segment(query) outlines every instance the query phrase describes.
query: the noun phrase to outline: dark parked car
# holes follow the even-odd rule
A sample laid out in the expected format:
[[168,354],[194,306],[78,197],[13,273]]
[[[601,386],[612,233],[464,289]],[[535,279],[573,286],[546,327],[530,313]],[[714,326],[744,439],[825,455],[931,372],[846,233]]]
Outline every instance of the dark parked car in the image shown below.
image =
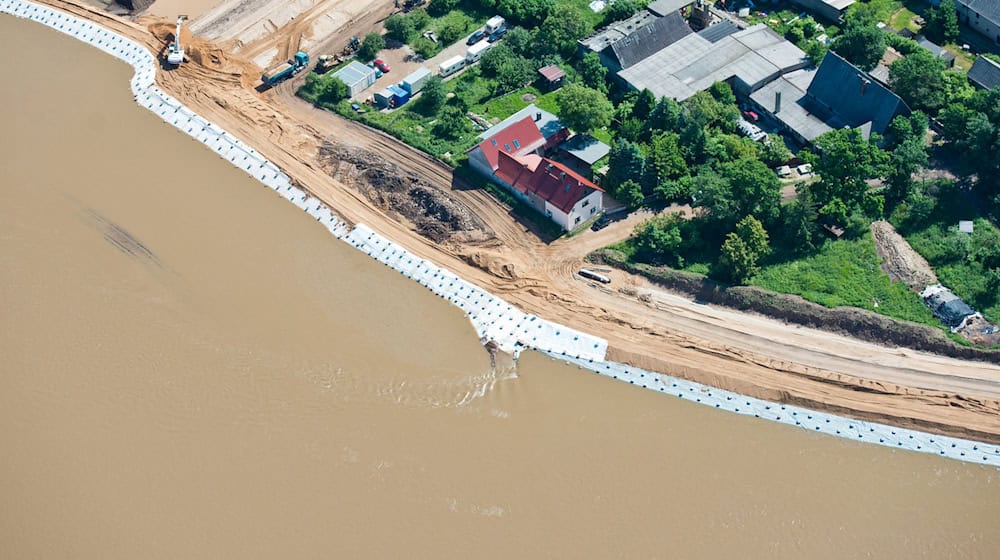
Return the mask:
[[481,29],[475,32],[469,37],[467,41],[467,45],[470,46],[475,44],[482,40],[486,35],[485,31]]
[[603,215],[597,220],[594,223],[591,227],[592,231],[598,231],[608,226],[611,220],[607,215]]
[[507,26],[503,25],[491,34],[489,35],[488,40],[489,43],[493,43],[497,41],[503,37],[508,31]]

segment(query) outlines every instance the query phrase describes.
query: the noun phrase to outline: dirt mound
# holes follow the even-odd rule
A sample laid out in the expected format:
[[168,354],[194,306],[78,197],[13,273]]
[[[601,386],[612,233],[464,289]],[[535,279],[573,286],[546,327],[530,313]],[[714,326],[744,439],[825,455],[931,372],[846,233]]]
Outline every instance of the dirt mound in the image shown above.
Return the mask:
[[871,229],[875,242],[877,253],[882,260],[882,268],[890,277],[894,281],[902,281],[916,291],[921,290],[928,285],[938,283],[937,277],[928,262],[912,248],[904,238],[898,234],[892,225],[885,221],[872,222]]
[[328,172],[339,180],[355,187],[371,201],[382,209],[398,213],[414,224],[420,234],[437,242],[443,242],[451,238],[453,234],[463,232],[488,232],[489,228],[467,207],[448,194],[432,186],[420,176],[403,170],[396,165],[368,151],[325,142],[319,152],[320,163]]
[[[247,87],[251,87],[259,81],[261,69],[253,63],[241,57],[234,55],[215,42],[199,37],[194,37],[186,24],[181,29],[181,44],[185,51],[187,62],[182,68],[181,73],[187,73],[191,69],[186,66],[193,64],[202,68],[238,77],[241,84]],[[164,51],[169,43],[173,41],[176,30],[176,22],[153,16],[145,16],[139,20],[149,30],[152,35],[162,42]]]

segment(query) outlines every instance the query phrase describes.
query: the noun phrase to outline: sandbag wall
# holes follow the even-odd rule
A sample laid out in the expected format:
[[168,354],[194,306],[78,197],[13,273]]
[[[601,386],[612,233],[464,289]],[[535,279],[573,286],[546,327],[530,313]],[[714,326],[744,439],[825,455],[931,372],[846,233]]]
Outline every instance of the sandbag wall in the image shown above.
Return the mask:
[[143,46],[92,23],[24,0],[0,0],[0,11],[39,22],[94,46],[132,65],[136,72],[130,83],[136,102],[159,115],[165,121],[196,139],[315,218],[335,236],[417,282],[464,310],[484,344],[493,341],[504,350],[517,352],[524,348],[536,349],[585,369],[650,390],[719,409],[800,427],[807,430],[895,448],[928,453],[964,461],[1000,466],[1000,447],[976,442],[855,420],[761,400],[604,360],[607,348],[606,341],[524,313],[502,300],[428,261],[419,258],[361,223],[352,229],[315,198],[292,185],[289,177],[253,149],[184,106],[155,84],[157,60]]

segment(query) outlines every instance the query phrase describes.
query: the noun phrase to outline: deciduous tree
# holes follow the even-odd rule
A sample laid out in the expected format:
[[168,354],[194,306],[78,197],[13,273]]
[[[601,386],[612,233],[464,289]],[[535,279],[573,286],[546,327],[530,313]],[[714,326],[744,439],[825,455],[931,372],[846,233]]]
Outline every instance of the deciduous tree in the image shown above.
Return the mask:
[[920,50],[893,62],[890,67],[889,79],[890,87],[912,108],[924,110],[934,115],[945,105],[947,89],[943,75],[944,64],[930,52],[924,49]]
[[563,124],[578,132],[589,132],[607,126],[610,122],[614,107],[604,94],[596,90],[577,84],[569,84],[561,89],[557,94],[556,98],[559,109],[559,117]]
[[744,283],[759,271],[758,260],[769,252],[769,238],[767,232],[759,221],[752,216],[747,216],[738,223],[734,232],[728,234],[722,246],[719,262],[722,271],[730,281],[740,284]]
[[873,25],[863,25],[857,24],[848,26],[842,34],[835,39],[832,45],[833,50],[849,61],[866,71],[872,70],[884,54],[886,47],[885,33]]
[[357,55],[359,59],[366,61],[376,58],[381,50],[385,48],[385,40],[380,34],[373,32],[366,35],[358,51]]
[[608,93],[608,88],[606,80],[607,72],[607,68],[601,64],[599,54],[592,52],[587,52],[581,59],[578,65],[578,70],[582,83],[586,86],[606,94]]
[[577,41],[585,36],[592,28],[577,9],[567,4],[563,4],[553,9],[543,22],[540,29],[539,42],[545,47],[543,50],[550,53],[557,53],[567,58],[573,55],[576,49]]

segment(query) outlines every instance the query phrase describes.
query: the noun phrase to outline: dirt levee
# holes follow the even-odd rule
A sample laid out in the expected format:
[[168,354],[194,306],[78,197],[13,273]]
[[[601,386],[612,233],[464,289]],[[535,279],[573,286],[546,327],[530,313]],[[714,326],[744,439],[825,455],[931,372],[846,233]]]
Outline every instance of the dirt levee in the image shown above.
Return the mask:
[[937,277],[927,261],[913,249],[903,237],[899,235],[891,224],[885,221],[877,221],[872,223],[871,228],[875,242],[877,254],[882,260],[882,268],[890,277],[894,281],[902,281],[915,290],[919,291],[928,285],[938,283]]

